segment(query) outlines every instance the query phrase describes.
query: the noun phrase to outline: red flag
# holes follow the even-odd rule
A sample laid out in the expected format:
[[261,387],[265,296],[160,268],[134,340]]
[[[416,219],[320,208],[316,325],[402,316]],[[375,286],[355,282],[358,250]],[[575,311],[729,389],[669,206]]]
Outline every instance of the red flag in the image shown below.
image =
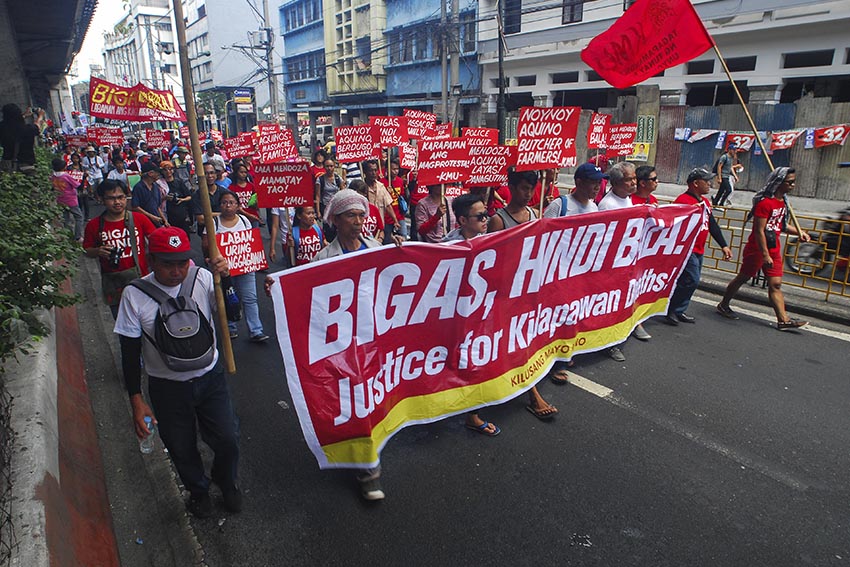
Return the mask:
[[690,61],[712,47],[714,43],[689,0],[637,0],[609,29],[593,39],[581,53],[582,60],[592,68],[612,86],[621,89],[634,85],[668,68]]

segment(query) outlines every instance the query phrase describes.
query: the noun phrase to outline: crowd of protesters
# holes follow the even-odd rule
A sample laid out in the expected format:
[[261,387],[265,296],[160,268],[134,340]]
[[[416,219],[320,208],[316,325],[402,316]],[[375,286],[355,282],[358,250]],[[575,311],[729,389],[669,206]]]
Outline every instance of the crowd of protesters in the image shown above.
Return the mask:
[[[217,233],[265,227],[270,240],[267,255],[273,269],[288,268],[384,245],[404,246],[403,242],[451,243],[510,228],[542,218],[554,218],[634,206],[659,206],[653,193],[659,184],[655,168],[623,162],[610,165],[598,157],[576,167],[574,188],[559,188],[557,170],[509,172],[507,185],[472,189],[450,199],[443,185],[420,186],[415,172],[402,169],[397,159],[384,151],[381,159],[352,164],[337,163],[332,147],[313,152],[310,169],[314,185],[314,206],[258,210],[253,159],[249,157],[229,159],[220,142],[206,141],[201,164],[194,165],[186,141],[174,139],[167,147],[149,148],[145,142],[131,138],[121,145],[73,147],[62,143],[62,137],[27,124],[20,109],[6,105],[2,126],[5,167],[14,159],[20,171],[35,163],[31,145],[19,141],[41,135],[55,148],[52,183],[64,212],[64,224],[82,245],[86,255],[100,261],[104,299],[126,334],[131,316],[122,302],[122,291],[137,278],[179,280],[179,286],[164,290],[175,295],[181,287],[190,254],[185,250],[197,233],[205,259],[210,256],[196,174],[205,177]],[[797,234],[785,221],[788,194],[795,186],[796,174],[792,168],[777,168],[753,200],[754,229],[744,251],[741,273],[732,281],[716,311],[731,320],[738,317],[729,305],[742,282],[762,269],[767,275],[779,330],[796,329],[806,324],[788,317],[781,291],[780,231]],[[711,171],[697,167],[688,175],[686,190],[674,202],[703,206],[705,220],[664,319],[670,325],[696,322],[686,309],[699,280],[706,240],[712,236],[728,260],[732,253],[711,213],[712,203],[706,196],[715,182],[722,179],[714,205],[723,205],[736,172],[733,146]],[[232,277],[232,284],[242,302],[250,340],[258,344],[268,340],[259,313],[255,273]],[[362,496],[370,501],[384,499],[378,467],[357,472]],[[227,476],[228,508],[237,512],[242,503],[236,479],[238,447],[231,446]],[[539,420],[552,419],[558,412],[535,387],[530,390],[527,410]],[[466,427],[486,436],[498,435],[501,428],[472,412],[466,415]],[[193,495],[189,509],[198,515],[212,513],[206,492]],[[568,364],[558,363],[550,370],[549,379],[559,385],[569,382]],[[186,485],[205,491],[210,483],[195,466]],[[138,397],[137,434],[144,437],[142,417],[152,412]],[[639,324],[631,336],[646,342],[652,336]],[[619,344],[608,351],[616,361],[626,360]],[[168,241],[179,243],[181,253],[168,255]],[[183,449],[173,440],[172,457],[177,460]],[[133,368],[131,395],[140,396]],[[230,322],[230,338],[238,338],[238,324]],[[103,213],[93,217],[94,205],[103,205]],[[264,287],[268,295],[273,280],[267,277]],[[182,478],[187,466],[176,463]]]

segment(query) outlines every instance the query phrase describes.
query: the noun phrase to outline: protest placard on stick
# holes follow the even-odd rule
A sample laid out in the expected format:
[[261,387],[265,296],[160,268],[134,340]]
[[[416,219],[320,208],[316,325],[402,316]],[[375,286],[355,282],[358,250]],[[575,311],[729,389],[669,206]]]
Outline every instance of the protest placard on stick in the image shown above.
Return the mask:
[[407,124],[408,134],[410,139],[421,139],[431,130],[435,128],[437,121],[437,115],[429,112],[413,109],[404,109],[403,115],[407,118]]
[[470,172],[469,154],[467,142],[464,138],[450,138],[448,139],[424,139],[420,141],[418,163],[417,169],[418,173],[417,181],[419,185],[445,184],[465,181],[468,177]]
[[292,162],[287,163],[259,164],[255,165],[257,200],[257,206],[261,208],[288,207],[300,207],[313,205],[314,199],[314,187],[313,178],[310,172],[308,162]]
[[258,149],[260,157],[260,163],[265,164],[275,163],[298,158],[298,150],[291,131],[287,128],[282,128],[277,124],[260,124],[259,131]]
[[508,168],[516,163],[517,146],[474,146],[469,148],[469,156],[471,169],[469,178],[464,184],[469,187],[484,186],[501,186],[507,184]]
[[407,118],[403,116],[370,116],[370,124],[375,127],[375,140],[380,148],[389,148],[398,146],[407,143],[409,140]]
[[231,277],[259,271],[268,267],[263,242],[259,227],[245,230],[216,233],[216,239],[221,253],[227,259]]
[[340,163],[357,162],[381,157],[380,149],[377,143],[377,128],[371,124],[363,124],[355,126],[345,126],[334,128],[334,139],[336,143],[336,158]]
[[574,161],[576,154],[575,142],[581,108],[577,107],[521,107],[517,130],[517,171],[547,169],[567,166],[570,160]]

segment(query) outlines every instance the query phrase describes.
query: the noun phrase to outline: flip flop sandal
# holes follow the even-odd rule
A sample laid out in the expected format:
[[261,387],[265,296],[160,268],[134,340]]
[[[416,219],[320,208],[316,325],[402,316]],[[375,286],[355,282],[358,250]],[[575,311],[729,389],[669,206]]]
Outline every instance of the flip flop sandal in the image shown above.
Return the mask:
[[547,413],[542,413],[543,410],[536,408],[531,405],[527,405],[526,408],[530,413],[539,419],[543,421],[547,421],[553,419],[558,412],[557,408],[550,405],[548,409],[554,410]]
[[[569,373],[565,370],[561,370],[556,372],[550,373],[549,376],[551,382],[557,385],[565,385],[569,383]],[[562,378],[558,376],[563,376],[567,376]]]
[[487,429],[491,423],[486,421],[479,426],[475,426],[467,424],[464,424],[466,428],[479,433],[483,435],[493,437],[499,435],[501,429],[497,425],[493,424],[494,430],[492,432]]

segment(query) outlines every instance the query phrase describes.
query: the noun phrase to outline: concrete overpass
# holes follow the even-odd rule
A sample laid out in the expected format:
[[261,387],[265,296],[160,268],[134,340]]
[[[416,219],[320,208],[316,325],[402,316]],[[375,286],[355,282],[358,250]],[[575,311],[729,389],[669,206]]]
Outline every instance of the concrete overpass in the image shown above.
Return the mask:
[[0,68],[3,72],[3,79],[0,83],[0,104],[15,103],[24,108],[30,105],[45,108],[54,120],[58,117],[58,108],[54,108],[51,91],[55,91],[80,49],[99,0],[0,0]]

